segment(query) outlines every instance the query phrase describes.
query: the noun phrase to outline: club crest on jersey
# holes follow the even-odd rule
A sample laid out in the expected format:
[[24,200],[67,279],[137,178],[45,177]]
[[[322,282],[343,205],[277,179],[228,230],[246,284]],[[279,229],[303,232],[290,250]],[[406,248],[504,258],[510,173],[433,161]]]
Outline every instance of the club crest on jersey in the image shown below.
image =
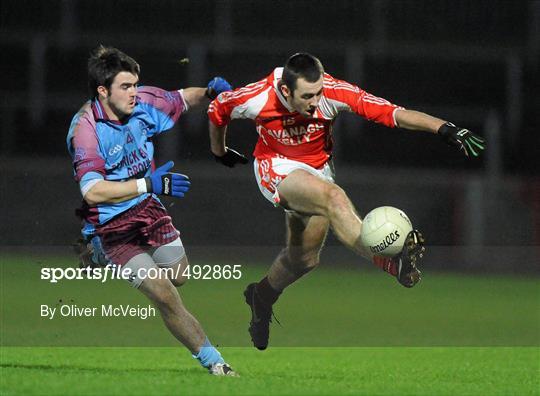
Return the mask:
[[142,135],[146,137],[148,134],[149,129],[150,131],[150,127],[144,122],[140,120],[139,121],[139,128],[140,130]]

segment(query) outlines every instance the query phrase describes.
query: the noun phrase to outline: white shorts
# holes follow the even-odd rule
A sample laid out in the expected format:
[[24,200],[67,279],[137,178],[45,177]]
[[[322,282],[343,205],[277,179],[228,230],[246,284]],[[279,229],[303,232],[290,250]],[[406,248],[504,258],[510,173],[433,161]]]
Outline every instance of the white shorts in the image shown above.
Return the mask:
[[330,183],[334,183],[334,174],[329,162],[325,163],[321,168],[317,169],[301,162],[292,160],[282,157],[260,159],[254,159],[254,171],[258,186],[263,196],[275,206],[279,206],[280,202],[279,193],[277,189],[280,182],[289,174],[295,170],[301,169],[310,173]]

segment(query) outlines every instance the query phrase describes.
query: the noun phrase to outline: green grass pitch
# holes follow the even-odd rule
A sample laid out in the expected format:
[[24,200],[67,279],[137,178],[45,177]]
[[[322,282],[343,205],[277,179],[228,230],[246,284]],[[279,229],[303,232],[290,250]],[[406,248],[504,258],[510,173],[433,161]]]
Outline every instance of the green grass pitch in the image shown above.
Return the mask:
[[403,347],[383,348],[272,348],[262,353],[250,348],[224,348],[223,352],[242,375],[238,378],[218,378],[205,374],[187,357],[174,348],[95,348],[74,347],[70,348],[8,348],[2,354],[2,394],[94,394],[143,395],[166,394],[186,395],[191,394],[242,394],[333,395],[338,394],[401,395],[538,395],[538,350],[533,348],[462,348],[452,347],[418,348]]
[[241,295],[245,285],[263,274],[267,267],[242,264],[243,278],[237,281],[212,281],[192,280],[180,290],[186,304],[202,323],[214,344],[219,344],[223,355],[240,374],[241,378],[216,378],[205,373],[185,349],[178,346],[159,318],[40,318],[40,305],[67,303],[90,307],[105,304],[147,304],[144,297],[120,281],[101,283],[92,280],[68,281],[52,284],[38,278],[41,266],[67,266],[74,263],[66,258],[1,255],[1,314],[0,395],[55,394],[75,395],[86,394],[278,394],[458,395],[540,395],[540,292],[537,278],[494,275],[463,275],[426,272],[423,283],[408,291],[385,274],[356,267],[320,268],[285,292],[275,310],[282,325],[273,324],[270,348],[262,353],[251,347],[247,332],[248,312]]

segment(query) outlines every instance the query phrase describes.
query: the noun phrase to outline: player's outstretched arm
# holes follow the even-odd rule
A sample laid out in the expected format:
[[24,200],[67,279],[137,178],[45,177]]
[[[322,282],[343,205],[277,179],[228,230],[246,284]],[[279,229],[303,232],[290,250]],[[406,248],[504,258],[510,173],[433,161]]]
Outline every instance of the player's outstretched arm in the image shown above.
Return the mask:
[[448,144],[462,150],[467,157],[472,156],[477,157],[485,148],[485,139],[467,129],[458,127],[451,123],[424,113],[412,110],[398,109],[395,115],[396,122],[399,127],[411,130],[417,130],[426,131],[437,134]]
[[110,181],[102,180],[96,183],[84,196],[85,201],[90,205],[96,205],[102,203],[116,203],[125,201],[146,193],[154,193],[160,195],[166,195],[180,198],[183,197],[190,187],[190,182],[188,176],[181,174],[168,171],[175,165],[171,160],[164,165],[158,168],[148,177],[120,182],[122,181]]
[[224,78],[220,77],[215,77],[211,80],[210,80],[206,88],[200,87],[191,87],[183,89],[183,95],[190,108],[206,105],[212,100],[216,98],[220,93],[227,91],[232,90],[231,86]]
[[209,121],[210,142],[211,146],[211,151],[216,161],[228,167],[234,167],[237,163],[246,164],[249,162],[247,157],[240,153],[226,146],[225,141],[227,126],[218,127],[211,121]]
[[425,131],[433,133],[437,133],[438,129],[445,123],[445,121],[436,117],[434,117],[425,113],[413,110],[402,109],[398,109],[395,114],[396,123],[398,127],[410,130],[416,130]]

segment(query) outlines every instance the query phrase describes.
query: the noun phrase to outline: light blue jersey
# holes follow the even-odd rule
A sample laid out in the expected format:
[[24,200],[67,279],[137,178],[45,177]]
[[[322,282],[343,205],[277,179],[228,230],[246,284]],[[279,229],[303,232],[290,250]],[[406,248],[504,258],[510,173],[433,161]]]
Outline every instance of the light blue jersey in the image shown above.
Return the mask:
[[[132,114],[122,122],[110,120],[102,106],[98,100],[86,102],[73,119],[67,137],[67,146],[72,159],[75,179],[79,184],[83,197],[99,180],[120,181],[148,176],[151,172],[151,168],[154,152],[152,137],[173,127],[183,112],[187,111],[187,104],[183,97],[182,91],[167,91],[154,87],[139,87],[137,95],[137,103]],[[144,200],[149,194],[143,194],[129,200],[114,204],[106,203],[90,207],[83,200],[83,206],[78,213],[86,222],[85,228],[91,234],[93,225],[102,224]]]

